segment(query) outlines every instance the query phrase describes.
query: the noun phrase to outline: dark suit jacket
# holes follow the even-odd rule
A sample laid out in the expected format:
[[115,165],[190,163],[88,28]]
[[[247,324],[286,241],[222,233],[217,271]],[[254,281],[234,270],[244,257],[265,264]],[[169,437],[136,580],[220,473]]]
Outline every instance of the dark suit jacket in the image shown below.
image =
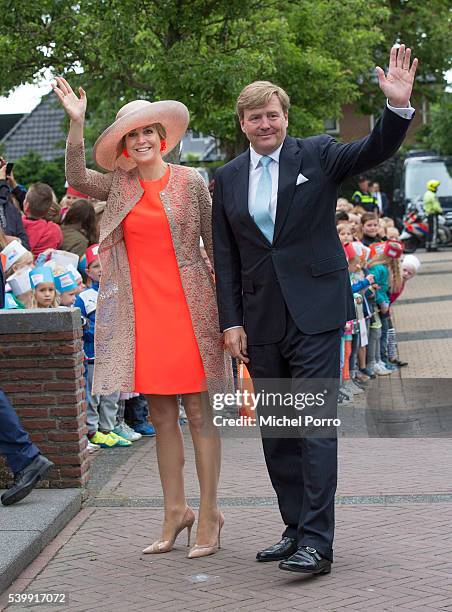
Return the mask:
[[[335,214],[338,186],[346,176],[362,173],[396,153],[411,122],[386,109],[369,137],[347,144],[340,144],[328,135],[299,139],[286,136],[280,155],[277,209],[273,244],[269,243],[254,222],[248,211],[248,193],[250,158],[249,150],[217,170],[213,200],[214,261],[220,324],[222,330],[232,326],[244,325],[250,345],[280,342],[285,332],[285,305],[299,329],[306,334],[316,334],[339,328],[355,316],[347,263],[336,229]],[[300,172],[310,180],[296,186],[297,177]]]

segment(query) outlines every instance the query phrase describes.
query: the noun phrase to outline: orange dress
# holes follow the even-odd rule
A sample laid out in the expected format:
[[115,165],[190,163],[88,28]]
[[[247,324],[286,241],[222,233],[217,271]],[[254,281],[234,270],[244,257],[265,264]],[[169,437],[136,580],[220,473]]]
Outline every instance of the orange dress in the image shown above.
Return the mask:
[[166,395],[189,393],[207,390],[204,370],[181,280],[167,217],[159,193],[166,187],[169,177],[169,168],[163,177],[154,181],[140,181],[144,191],[143,196],[123,221],[123,229],[129,264],[133,295],[135,318],[135,392]]

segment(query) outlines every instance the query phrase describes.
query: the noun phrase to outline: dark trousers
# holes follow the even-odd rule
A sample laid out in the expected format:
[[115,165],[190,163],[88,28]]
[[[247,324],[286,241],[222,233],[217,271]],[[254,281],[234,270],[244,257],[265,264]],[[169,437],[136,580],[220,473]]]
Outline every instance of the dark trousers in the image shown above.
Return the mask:
[[438,214],[431,214],[427,216],[428,222],[428,237],[426,243],[426,248],[437,248],[438,232]]
[[132,427],[135,427],[144,423],[147,423],[148,407],[146,399],[144,395],[140,394],[139,396],[133,397],[129,399],[125,400],[125,407],[124,418],[128,425]]
[[12,472],[15,474],[25,468],[40,452],[38,448],[30,441],[28,434],[23,428],[15,411],[4,392],[0,390],[0,454],[4,456]]
[[384,315],[380,314],[382,326],[381,330],[380,345],[380,357],[383,362],[387,362],[389,358],[388,357],[388,332],[392,324],[389,313]]
[[[299,546],[310,546],[315,548],[326,558],[333,560],[334,516],[334,500],[337,483],[337,437],[320,438],[304,437],[267,437],[261,430],[266,464],[273,487],[277,495],[281,515],[286,527],[283,536],[297,538]],[[304,335],[297,327],[287,311],[286,333],[282,340],[276,344],[247,346],[250,359],[249,370],[253,379],[327,379],[338,383],[340,371],[340,341],[342,329],[314,335]],[[334,398],[334,411],[336,407],[337,394]]]

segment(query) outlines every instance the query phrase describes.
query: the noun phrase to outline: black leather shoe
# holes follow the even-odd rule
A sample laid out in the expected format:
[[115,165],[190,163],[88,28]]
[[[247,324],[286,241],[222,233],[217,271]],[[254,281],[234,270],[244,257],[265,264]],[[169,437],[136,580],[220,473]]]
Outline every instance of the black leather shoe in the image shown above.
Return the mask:
[[283,537],[281,541],[257,553],[256,560],[262,562],[278,561],[286,559],[295,553],[298,549],[297,540],[289,537]]
[[33,459],[29,465],[19,472],[15,474],[13,486],[1,496],[1,501],[4,506],[11,505],[25,498],[32,490],[36,485],[48,472],[55,464],[44,456],[39,454]]
[[298,549],[296,553],[289,558],[280,562],[279,564],[279,568],[284,570],[301,573],[318,574],[327,574],[331,572],[331,561],[321,556],[316,549],[308,546],[303,546]]

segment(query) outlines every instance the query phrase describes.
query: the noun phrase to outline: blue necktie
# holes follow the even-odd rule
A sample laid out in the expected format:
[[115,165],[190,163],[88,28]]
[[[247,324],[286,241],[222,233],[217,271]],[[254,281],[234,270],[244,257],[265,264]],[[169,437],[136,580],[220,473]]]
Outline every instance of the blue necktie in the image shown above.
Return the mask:
[[272,193],[272,181],[268,166],[272,159],[270,156],[263,156],[260,160],[262,171],[257,187],[256,194],[252,210],[252,214],[253,220],[271,244],[273,240],[274,228],[274,223],[270,213],[270,205]]

